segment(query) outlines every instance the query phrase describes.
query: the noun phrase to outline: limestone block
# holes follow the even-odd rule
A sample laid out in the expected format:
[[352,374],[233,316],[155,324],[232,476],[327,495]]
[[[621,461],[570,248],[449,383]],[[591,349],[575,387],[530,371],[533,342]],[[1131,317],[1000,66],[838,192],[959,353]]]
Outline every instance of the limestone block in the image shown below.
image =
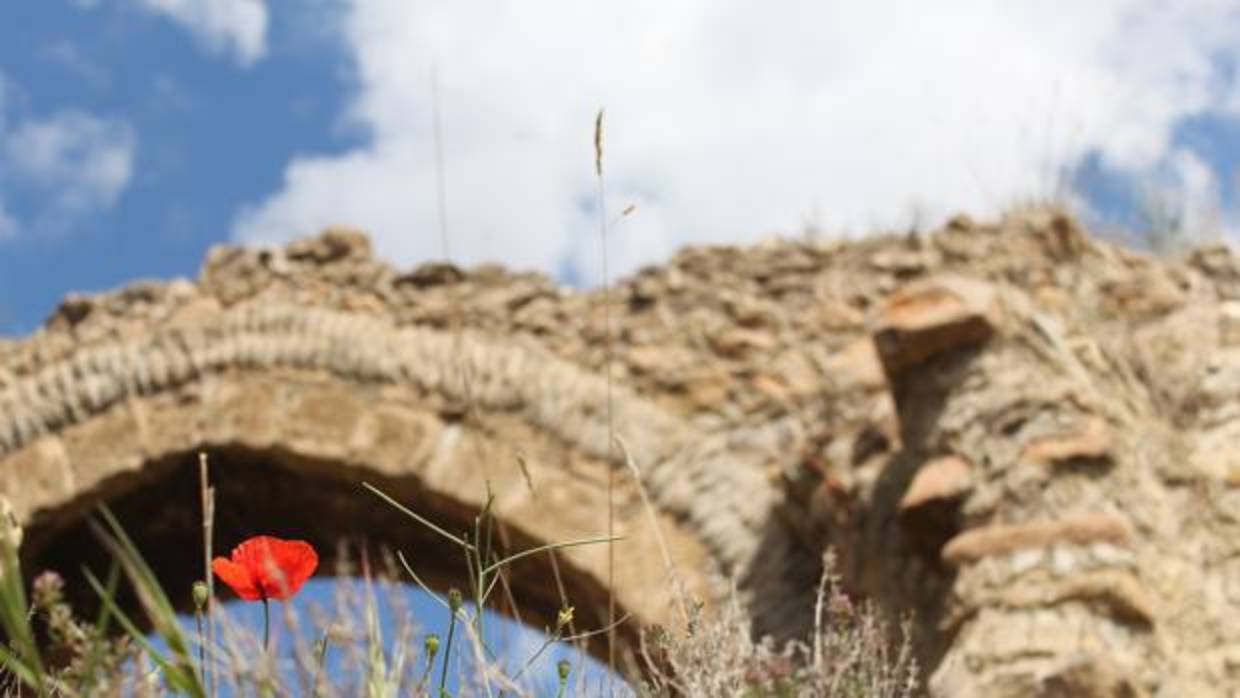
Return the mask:
[[1038,463],[1054,464],[1080,459],[1099,459],[1109,457],[1113,445],[1110,430],[1101,418],[1091,415],[1083,420],[1076,428],[1066,433],[1045,435],[1031,440],[1024,449],[1023,458]]
[[733,327],[725,330],[711,337],[711,345],[717,354],[726,358],[737,359],[769,353],[776,347],[776,339],[771,333],[737,327]]
[[944,560],[956,564],[976,561],[990,555],[1006,553],[1024,548],[1043,547],[1062,542],[1083,545],[1099,541],[1121,544],[1127,544],[1132,538],[1132,529],[1126,518],[1116,514],[1097,512],[1066,515],[1062,518],[1007,525],[999,524],[968,530],[957,535],[944,546],[942,556]]
[[247,377],[236,379],[219,379],[207,394],[207,399],[201,413],[201,422],[206,444],[239,444],[258,449],[270,448],[278,440],[285,415],[285,411],[279,400],[281,391],[279,382],[258,377]]
[[0,460],[0,493],[19,521],[25,520],[31,513],[45,507],[52,506],[72,496],[76,491],[74,478],[63,443],[57,436],[45,436],[34,441],[17,451]]
[[443,423],[432,414],[395,405],[380,405],[365,412],[352,436],[350,445],[351,457],[358,462],[391,475],[409,474],[419,471],[430,458],[438,441]]
[[68,427],[61,435],[75,485],[80,488],[91,488],[103,480],[119,473],[138,469],[144,461],[145,444],[142,439],[145,430],[139,420],[133,404],[129,401],[116,404],[86,422]]
[[913,509],[929,502],[947,500],[959,497],[966,493],[972,486],[972,467],[968,461],[958,456],[950,455],[931,460],[921,466],[900,502],[900,508],[904,510]]
[[144,457],[156,458],[204,445],[202,395],[211,389],[207,386],[198,384],[180,390],[148,396],[141,401],[144,427]]
[[843,350],[827,359],[825,369],[828,380],[839,389],[856,388],[871,390],[881,390],[886,388],[887,382],[882,363],[874,342],[870,337],[862,337],[848,344]]
[[884,301],[872,334],[878,351],[888,375],[895,375],[940,353],[983,342],[998,331],[1003,321],[1003,313],[997,292],[991,284],[961,276],[945,275],[909,285],[895,292]]
[[287,393],[281,440],[293,450],[305,455],[319,458],[334,459],[344,458],[348,455],[351,440],[365,409],[361,395],[347,385],[326,383],[290,387]]

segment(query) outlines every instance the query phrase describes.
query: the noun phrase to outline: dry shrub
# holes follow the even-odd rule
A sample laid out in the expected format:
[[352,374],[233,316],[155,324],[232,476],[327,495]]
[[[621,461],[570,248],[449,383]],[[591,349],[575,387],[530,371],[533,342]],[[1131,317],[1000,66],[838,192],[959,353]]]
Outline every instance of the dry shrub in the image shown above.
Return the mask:
[[687,629],[677,634],[657,628],[643,638],[643,651],[648,677],[641,690],[642,695],[693,698],[739,697],[910,698],[918,693],[918,668],[912,656],[908,622],[900,625],[897,642],[892,643],[893,634],[872,604],[856,604],[841,590],[832,555],[826,556],[815,608],[815,632],[808,642],[794,641],[778,646],[769,638],[754,640],[744,613],[735,597],[715,612],[709,612],[700,604],[693,605]]

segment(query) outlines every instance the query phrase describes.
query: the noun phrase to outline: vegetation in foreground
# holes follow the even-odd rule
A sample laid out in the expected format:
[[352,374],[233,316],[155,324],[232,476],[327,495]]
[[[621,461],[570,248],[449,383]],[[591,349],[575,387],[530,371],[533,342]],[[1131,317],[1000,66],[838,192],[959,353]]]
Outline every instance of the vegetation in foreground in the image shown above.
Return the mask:
[[[630,669],[632,684],[587,682],[581,664],[561,660],[552,671],[536,662],[554,642],[581,646],[588,637],[609,632],[609,627],[574,633],[572,606],[565,605],[542,645],[517,661],[487,640],[487,616],[477,610],[493,606],[492,595],[504,588],[506,565],[528,555],[552,554],[566,546],[608,544],[609,537],[554,543],[500,558],[490,544],[494,522],[487,506],[476,518],[472,533],[456,537],[372,487],[370,491],[459,546],[470,561],[471,578],[467,594],[453,588],[444,596],[427,589],[403,555],[397,552],[386,572],[357,585],[339,584],[333,610],[316,609],[302,617],[288,605],[282,605],[280,641],[272,643],[270,600],[291,598],[317,565],[317,554],[305,543],[258,537],[212,563],[217,575],[244,599],[264,603],[264,629],[245,627],[217,603],[212,578],[176,592],[194,599],[196,625],[190,631],[176,616],[175,605],[120,524],[107,510],[101,510],[94,531],[114,562],[103,579],[86,570],[86,578],[101,602],[100,615],[88,621],[77,616],[65,600],[63,577],[50,570],[36,576],[27,594],[11,528],[4,531],[0,583],[0,621],[7,640],[0,648],[0,694],[7,696],[365,696],[369,698],[472,696],[822,696],[852,698],[915,696],[917,672],[904,626],[899,646],[889,644],[890,633],[873,607],[854,604],[840,589],[829,562],[819,593],[813,637],[781,646],[751,637],[741,606],[733,601],[713,610],[683,598],[690,615],[686,627],[643,632],[640,658]],[[398,582],[402,576],[430,592],[443,606],[449,620],[446,636],[420,632],[416,621],[400,601]],[[133,618],[117,603],[123,584],[132,589],[142,616]]]

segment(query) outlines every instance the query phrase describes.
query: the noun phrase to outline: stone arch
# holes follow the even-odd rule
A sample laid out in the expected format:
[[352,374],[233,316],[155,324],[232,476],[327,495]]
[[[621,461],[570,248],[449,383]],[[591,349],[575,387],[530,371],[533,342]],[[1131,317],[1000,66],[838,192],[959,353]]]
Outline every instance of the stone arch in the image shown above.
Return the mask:
[[[497,495],[496,513],[518,542],[551,542],[605,533],[607,469],[623,467],[622,451],[608,447],[604,380],[531,344],[489,338],[480,332],[401,327],[382,315],[265,302],[195,313],[67,352],[0,388],[0,486],[27,527],[27,559],[56,559],[82,535],[81,520],[96,502],[115,501],[140,512],[139,499],[184,480],[187,461],[199,448],[215,453],[223,472],[235,475],[243,468],[270,468],[255,481],[292,488],[289,497],[309,496],[315,486],[340,494],[342,484],[353,487],[352,512],[384,506],[359,486],[365,479],[383,484],[459,525],[481,506],[488,484]],[[768,531],[775,490],[747,455],[620,385],[611,400],[616,433],[638,460],[642,482],[655,506],[658,525],[690,594],[710,599],[724,589],[718,581],[729,575],[747,575]],[[608,588],[604,547],[577,547],[560,553],[579,604],[596,607],[610,589],[638,626],[670,620],[672,587],[635,482],[622,471],[617,500],[619,542],[614,585]],[[160,541],[159,531],[140,528],[158,518],[138,517],[136,537]],[[375,534],[392,519],[380,516],[353,535]],[[544,617],[555,610],[543,593],[536,611]],[[777,566],[758,578],[785,584]],[[280,507],[273,507],[271,519],[254,521],[278,528]],[[788,606],[799,596],[763,594]],[[452,577],[449,564],[437,576]],[[397,535],[392,543],[416,540]]]

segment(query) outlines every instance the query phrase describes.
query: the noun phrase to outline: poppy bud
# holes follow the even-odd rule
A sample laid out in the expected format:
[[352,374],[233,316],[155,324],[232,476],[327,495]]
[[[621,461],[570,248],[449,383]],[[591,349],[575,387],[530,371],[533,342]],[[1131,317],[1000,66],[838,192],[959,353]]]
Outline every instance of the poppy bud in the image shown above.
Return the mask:
[[450,610],[454,614],[461,608],[463,601],[461,592],[457,589],[454,588],[449,590],[448,595],[448,602]]
[[563,682],[567,680],[571,670],[571,661],[562,658],[557,664],[557,671],[560,681]]
[[195,607],[200,611],[206,606],[209,596],[209,590],[207,584],[201,580],[193,583],[192,588],[192,596]]
[[437,653],[439,646],[439,636],[433,632],[426,635],[424,642],[424,648],[429,658],[433,658]]

